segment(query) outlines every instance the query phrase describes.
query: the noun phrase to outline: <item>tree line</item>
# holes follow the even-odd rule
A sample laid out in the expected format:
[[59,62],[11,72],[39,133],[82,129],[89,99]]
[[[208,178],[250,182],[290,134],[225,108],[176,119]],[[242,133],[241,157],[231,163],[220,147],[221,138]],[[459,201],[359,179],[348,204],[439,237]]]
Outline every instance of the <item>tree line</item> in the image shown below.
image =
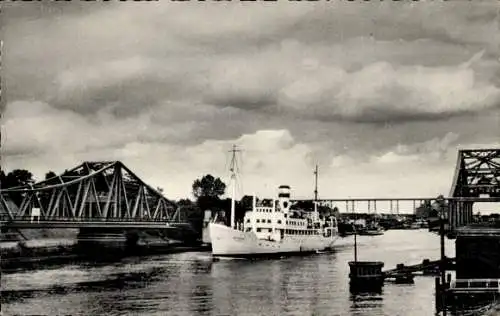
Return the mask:
[[[35,183],[35,180],[32,173],[30,171],[22,169],[15,169],[6,174],[2,169],[0,172],[0,188],[4,189],[9,188],[28,185]],[[45,175],[45,180],[56,177],[56,174],[52,171],[48,171]]]

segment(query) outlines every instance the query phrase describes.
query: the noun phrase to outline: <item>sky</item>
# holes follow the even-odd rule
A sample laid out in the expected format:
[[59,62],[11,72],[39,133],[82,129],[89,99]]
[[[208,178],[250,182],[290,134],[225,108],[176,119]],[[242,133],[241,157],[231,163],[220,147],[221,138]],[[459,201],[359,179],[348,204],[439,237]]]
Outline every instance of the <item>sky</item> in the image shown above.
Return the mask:
[[238,193],[274,197],[280,184],[289,184],[295,198],[312,198],[314,188],[313,166],[319,164],[319,198],[389,197],[421,197],[449,195],[459,148],[500,147],[500,15],[498,1],[345,2],[341,1],[300,2],[279,0],[275,2],[198,2],[68,2],[2,3],[2,168],[8,171],[17,168],[29,169],[40,180],[49,169],[58,173],[87,161],[120,160],[150,185],[163,188],[165,196],[172,199],[191,198],[193,180],[210,173],[229,183],[228,164],[233,143],[241,149]]

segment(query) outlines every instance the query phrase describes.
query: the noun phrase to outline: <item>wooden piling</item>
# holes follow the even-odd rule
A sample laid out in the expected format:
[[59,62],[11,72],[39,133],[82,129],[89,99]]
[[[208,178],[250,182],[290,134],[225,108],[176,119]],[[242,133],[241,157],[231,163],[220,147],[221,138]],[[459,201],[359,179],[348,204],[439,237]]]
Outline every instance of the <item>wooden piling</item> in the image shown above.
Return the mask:
[[440,283],[440,279],[439,277],[435,277],[435,306],[436,314],[438,314],[440,313],[442,309],[441,305],[442,301],[441,298]]

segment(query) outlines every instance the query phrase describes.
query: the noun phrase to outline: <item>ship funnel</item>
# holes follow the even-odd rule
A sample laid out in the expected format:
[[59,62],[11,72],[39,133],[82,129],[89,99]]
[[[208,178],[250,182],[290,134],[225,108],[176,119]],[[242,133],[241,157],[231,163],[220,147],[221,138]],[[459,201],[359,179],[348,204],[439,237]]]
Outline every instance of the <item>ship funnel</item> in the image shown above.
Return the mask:
[[278,191],[278,197],[280,209],[284,212],[288,212],[288,211],[290,207],[290,186],[286,185],[280,185]]

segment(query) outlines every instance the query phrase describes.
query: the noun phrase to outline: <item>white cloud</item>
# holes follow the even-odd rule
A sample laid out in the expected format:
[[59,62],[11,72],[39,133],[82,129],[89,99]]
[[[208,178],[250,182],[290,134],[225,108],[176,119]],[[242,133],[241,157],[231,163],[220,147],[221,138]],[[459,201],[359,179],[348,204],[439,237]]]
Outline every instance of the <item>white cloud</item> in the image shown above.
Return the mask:
[[421,195],[448,192],[448,168],[453,169],[456,147],[475,143],[498,144],[500,109],[500,68],[498,50],[500,44],[495,5],[491,3],[466,4],[356,3],[331,2],[299,4],[287,2],[252,4],[233,2],[217,5],[194,3],[179,5],[155,2],[150,5],[127,4],[57,9],[44,7],[16,7],[22,14],[6,15],[4,73],[6,104],[3,125],[3,159],[7,167],[27,168],[41,175],[49,169],[56,171],[74,166],[84,160],[121,159],[147,181],[164,187],[174,197],[188,195],[193,179],[207,173],[223,174],[229,148],[235,142],[244,148],[245,176],[250,190],[270,194],[277,185],[287,181],[302,196],[311,196],[313,163],[320,162],[321,194],[326,196]]

